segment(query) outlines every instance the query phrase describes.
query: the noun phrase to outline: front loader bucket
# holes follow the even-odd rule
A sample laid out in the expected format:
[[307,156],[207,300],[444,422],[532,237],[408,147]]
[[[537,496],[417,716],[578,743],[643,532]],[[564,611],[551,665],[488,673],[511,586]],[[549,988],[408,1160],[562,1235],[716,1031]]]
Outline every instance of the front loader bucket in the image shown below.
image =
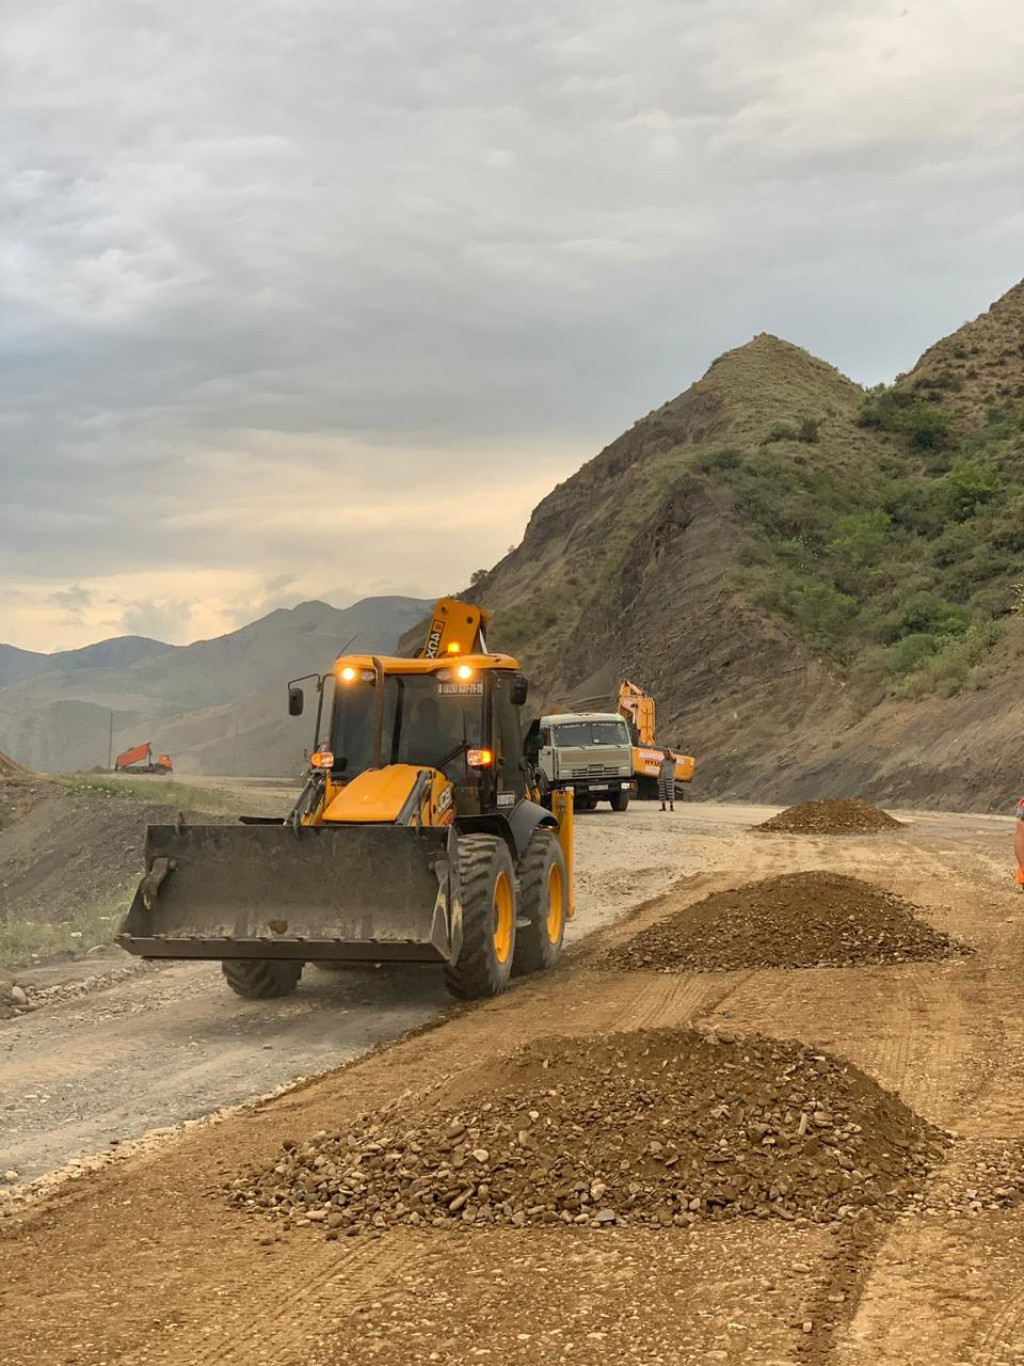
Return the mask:
[[150,826],[146,843],[146,875],[119,930],[116,941],[131,953],[147,957],[190,958],[286,958],[307,960],[440,962],[457,957],[461,941],[453,831],[432,828],[331,826],[294,828],[277,824],[229,826]]

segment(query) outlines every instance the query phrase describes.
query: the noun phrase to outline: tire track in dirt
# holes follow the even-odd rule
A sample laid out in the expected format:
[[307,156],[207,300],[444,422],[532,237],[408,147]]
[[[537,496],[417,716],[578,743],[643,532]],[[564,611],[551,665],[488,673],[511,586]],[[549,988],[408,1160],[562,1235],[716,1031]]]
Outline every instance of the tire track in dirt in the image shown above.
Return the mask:
[[[276,1265],[271,1252],[241,1301],[234,1304],[228,1320],[219,1322],[216,1330],[198,1328],[187,1335],[177,1334],[173,1343],[167,1346],[163,1359],[176,1361],[191,1350],[185,1358],[196,1366],[253,1366],[254,1362],[282,1366],[290,1362],[305,1363],[314,1337],[324,1335],[367,1303],[387,1299],[387,1283],[401,1277],[427,1250],[401,1237],[383,1235],[379,1239],[340,1249],[337,1244],[309,1242],[303,1259]],[[119,1366],[139,1366],[162,1359],[150,1344],[119,1360]],[[189,1342],[198,1330],[199,1341]]]
[[965,1345],[974,1366],[1018,1366],[1024,1359],[1024,1289],[1018,1289],[1002,1308],[991,1317],[983,1334],[973,1341],[969,1340]]

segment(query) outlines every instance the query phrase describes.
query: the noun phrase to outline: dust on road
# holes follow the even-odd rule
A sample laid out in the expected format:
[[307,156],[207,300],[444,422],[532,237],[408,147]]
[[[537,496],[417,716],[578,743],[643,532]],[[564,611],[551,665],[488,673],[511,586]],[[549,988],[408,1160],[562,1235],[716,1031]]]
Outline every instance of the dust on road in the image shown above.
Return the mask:
[[[1012,822],[983,817],[915,816],[905,829],[880,838],[771,836],[745,833],[764,812],[686,807],[670,837],[658,812],[592,827],[595,858],[615,846],[628,881],[633,861],[668,865],[685,848],[692,875],[666,898],[647,900],[624,921],[610,920],[577,945],[563,970],[516,987],[280,1097],[177,1141],[119,1162],[4,1220],[0,1237],[0,1354],[25,1366],[274,1363],[274,1366],[468,1366],[481,1360],[525,1365],[718,1362],[1006,1366],[1024,1360],[1024,1209],[1017,1203],[1024,1139],[1024,1007],[1019,988],[1024,909],[1008,873]],[[693,1027],[798,1040],[805,1051],[847,1059],[947,1138],[948,1150],[893,1223],[847,1211],[826,1225],[755,1214],[689,1228],[403,1226],[328,1241],[316,1222],[286,1230],[232,1202],[224,1191],[245,1172],[273,1170],[285,1144],[357,1129],[362,1115],[432,1107],[447,1114],[478,1093],[481,1068],[500,1069],[516,1048],[553,1035],[578,1041],[631,1030],[686,1030]],[[669,973],[601,967],[606,952],[707,895],[738,884],[797,870],[831,870],[870,880],[918,907],[932,927],[974,947],[974,955],[934,962]]]
[[[433,1019],[453,1006],[437,969],[390,965],[328,973],[307,966],[298,994],[281,1000],[242,1002],[224,986],[217,963],[147,964],[120,954],[96,962],[100,991],[88,991],[89,962],[19,974],[43,1008],[0,1030],[0,1170],[16,1170],[23,1182],[121,1142],[263,1095],[295,1079],[323,1072]],[[710,867],[710,855],[694,848],[698,830],[720,845],[759,809],[692,806],[683,821],[667,827],[650,808],[636,807],[625,813],[602,811],[580,816],[577,827],[579,915],[567,933],[570,945],[639,901],[662,892],[675,880]]]

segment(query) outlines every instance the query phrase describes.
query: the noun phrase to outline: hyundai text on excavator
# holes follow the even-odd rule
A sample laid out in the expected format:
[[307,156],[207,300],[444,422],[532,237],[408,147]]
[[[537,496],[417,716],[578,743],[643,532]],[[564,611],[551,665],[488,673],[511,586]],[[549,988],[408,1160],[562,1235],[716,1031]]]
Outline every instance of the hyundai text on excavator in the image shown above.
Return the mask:
[[339,657],[330,673],[295,680],[288,685],[288,711],[295,717],[304,711],[306,683],[317,695],[316,745],[304,790],[285,819],[243,817],[240,826],[151,825],[147,833],[144,875],[116,939],[126,950],[143,957],[220,959],[226,981],[240,995],[254,999],[285,995],[297,986],[305,963],[430,962],[442,964],[448,988],[458,999],[497,995],[519,974],[550,968],[560,957],[565,926],[574,909],[572,793],[558,793],[551,812],[538,803],[533,772],[524,756],[520,717],[529,687],[514,658],[486,651],[487,611],[445,598],[435,606],[425,643],[415,659],[358,654]]

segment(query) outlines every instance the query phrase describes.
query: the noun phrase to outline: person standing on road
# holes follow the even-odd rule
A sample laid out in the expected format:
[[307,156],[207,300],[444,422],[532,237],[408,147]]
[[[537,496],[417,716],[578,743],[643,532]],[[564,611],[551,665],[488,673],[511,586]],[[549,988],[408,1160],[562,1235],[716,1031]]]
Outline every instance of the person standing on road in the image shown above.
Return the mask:
[[663,757],[659,765],[658,786],[661,811],[665,811],[667,802],[669,810],[674,811],[675,780],[676,762],[671,750],[666,748],[663,752]]
[[1016,873],[1018,885],[1024,890],[1024,797],[1018,801],[1016,809],[1014,848],[1017,865]]

